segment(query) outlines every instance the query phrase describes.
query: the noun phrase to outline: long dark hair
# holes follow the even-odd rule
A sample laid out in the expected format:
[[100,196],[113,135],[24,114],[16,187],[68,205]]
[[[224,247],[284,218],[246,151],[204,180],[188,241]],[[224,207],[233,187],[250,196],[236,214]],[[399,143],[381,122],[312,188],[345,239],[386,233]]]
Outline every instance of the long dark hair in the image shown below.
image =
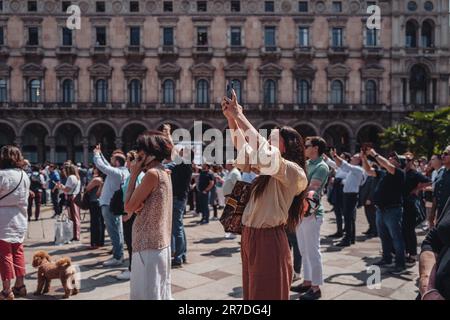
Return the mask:
[[[286,150],[282,157],[287,160],[297,164],[306,172],[306,163],[304,141],[301,135],[294,129],[291,127],[285,126],[279,129],[280,135],[283,138]],[[303,209],[303,202],[306,196],[306,189],[299,196],[295,196],[289,209],[289,213],[288,217],[287,226],[288,231],[293,232],[299,222],[300,216]],[[266,188],[272,176],[265,175],[261,175],[256,178],[253,184],[253,195],[255,200],[261,196]]]

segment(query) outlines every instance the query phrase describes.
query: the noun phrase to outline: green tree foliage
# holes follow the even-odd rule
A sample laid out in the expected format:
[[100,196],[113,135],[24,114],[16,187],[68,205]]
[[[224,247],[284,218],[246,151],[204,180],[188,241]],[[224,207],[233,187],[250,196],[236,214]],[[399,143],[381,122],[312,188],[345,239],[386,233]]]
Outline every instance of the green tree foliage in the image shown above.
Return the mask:
[[414,112],[407,117],[405,122],[396,124],[388,128],[380,135],[382,143],[382,147],[387,150],[395,150],[400,153],[410,151],[419,156],[423,155],[429,157],[433,154],[441,152],[446,146],[450,144],[450,107],[446,107],[432,112]]

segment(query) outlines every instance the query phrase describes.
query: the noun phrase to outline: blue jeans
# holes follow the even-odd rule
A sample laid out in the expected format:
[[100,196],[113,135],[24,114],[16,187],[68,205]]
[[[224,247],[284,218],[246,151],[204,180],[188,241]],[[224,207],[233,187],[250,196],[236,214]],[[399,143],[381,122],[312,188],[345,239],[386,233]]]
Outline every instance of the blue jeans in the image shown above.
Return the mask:
[[403,207],[394,207],[396,208],[383,209],[377,208],[376,217],[376,222],[379,236],[382,244],[383,258],[388,262],[392,262],[392,252],[395,251],[395,262],[397,267],[405,267],[405,249],[404,240],[402,232],[402,223]]
[[179,200],[175,198],[173,200],[173,208],[172,231],[172,246],[171,250],[174,254],[174,261],[182,263],[186,258],[187,245],[186,241],[186,237],[183,222],[183,217],[186,206],[186,199],[182,200]]
[[102,205],[101,208],[102,214],[105,222],[106,228],[111,240],[113,248],[113,257],[118,260],[123,259],[123,246],[124,240],[123,233],[122,216],[117,216],[111,213],[108,205]]

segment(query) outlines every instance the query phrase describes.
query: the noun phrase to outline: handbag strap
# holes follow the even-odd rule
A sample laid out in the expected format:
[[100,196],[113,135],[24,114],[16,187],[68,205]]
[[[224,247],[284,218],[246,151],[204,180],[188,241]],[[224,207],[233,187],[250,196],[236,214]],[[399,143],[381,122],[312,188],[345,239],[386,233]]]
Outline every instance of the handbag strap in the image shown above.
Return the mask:
[[0,198],[0,201],[4,199],[16,191],[21,184],[23,179],[23,171],[21,171],[21,177],[19,182],[15,188],[11,191],[5,195]]

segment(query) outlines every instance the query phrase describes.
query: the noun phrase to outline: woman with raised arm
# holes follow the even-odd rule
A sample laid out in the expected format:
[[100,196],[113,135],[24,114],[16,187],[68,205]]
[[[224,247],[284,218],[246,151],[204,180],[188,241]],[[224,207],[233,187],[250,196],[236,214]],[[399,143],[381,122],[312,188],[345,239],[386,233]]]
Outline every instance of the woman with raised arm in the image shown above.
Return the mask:
[[243,113],[242,107],[238,104],[235,92],[233,91],[231,100],[225,97],[222,102],[222,109],[232,132],[234,146],[238,149],[237,166],[242,168],[249,164],[252,170],[259,172],[259,177],[253,182],[252,195],[244,211],[242,222],[244,226],[241,241],[241,252],[243,271],[244,300],[289,300],[289,290],[292,279],[292,262],[285,227],[293,231],[298,223],[303,209],[303,201],[307,184],[305,169],[304,141],[297,131],[290,127],[284,127],[272,131],[269,141],[262,137],[248,120]]

